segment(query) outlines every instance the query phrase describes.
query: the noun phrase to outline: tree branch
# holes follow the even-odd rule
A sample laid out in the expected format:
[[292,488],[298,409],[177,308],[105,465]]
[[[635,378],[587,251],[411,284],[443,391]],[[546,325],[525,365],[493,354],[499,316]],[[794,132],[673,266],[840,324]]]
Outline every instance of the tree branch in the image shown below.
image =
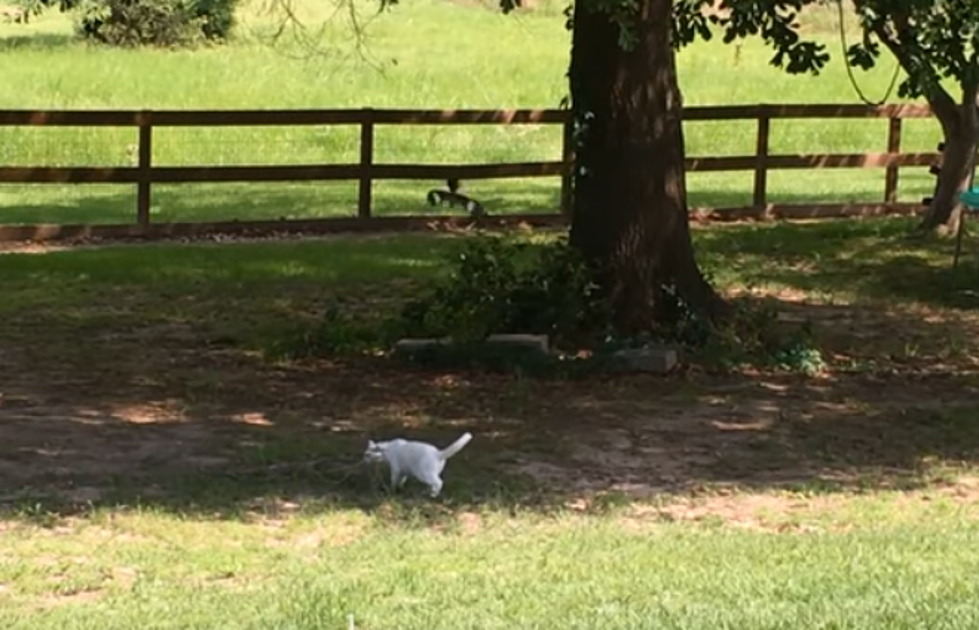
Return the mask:
[[[902,38],[897,34],[888,29],[884,23],[878,23],[873,26],[873,32],[887,47],[912,79],[924,67],[932,78],[936,76],[933,66],[920,53],[913,37]],[[957,107],[954,99],[937,80],[923,92],[942,125],[946,126],[946,121],[953,121],[957,115]],[[907,33],[912,30],[906,15],[896,14],[892,18],[899,32]]]
[[974,50],[967,61],[968,65],[961,82],[962,90],[962,107],[968,118],[969,128],[974,129],[979,128],[979,54]]
[[971,79],[962,83],[962,108],[967,119],[967,128],[972,129],[979,128],[979,97],[979,82]]

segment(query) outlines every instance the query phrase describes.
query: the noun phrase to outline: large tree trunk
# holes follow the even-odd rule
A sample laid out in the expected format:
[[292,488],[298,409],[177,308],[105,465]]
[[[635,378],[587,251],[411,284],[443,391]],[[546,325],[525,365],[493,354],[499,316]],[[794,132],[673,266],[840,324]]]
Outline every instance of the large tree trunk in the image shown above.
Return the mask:
[[975,104],[966,102],[953,108],[932,106],[943,130],[944,146],[941,168],[937,178],[936,190],[929,207],[919,227],[919,231],[953,235],[958,232],[964,209],[959,200],[959,194],[971,186],[976,163],[976,154],[979,147],[979,119]]
[[614,305],[618,326],[625,331],[648,330],[654,322],[668,320],[670,303],[665,294],[673,290],[684,303],[715,319],[726,312],[726,305],[703,278],[693,255],[686,200],[681,97],[677,80],[674,51],[671,45],[671,0],[639,0],[634,26],[630,29],[637,39],[627,50],[620,45],[620,29],[606,13],[592,10],[599,2],[575,1],[570,72],[572,108],[578,126],[571,242],[602,270],[602,283]]

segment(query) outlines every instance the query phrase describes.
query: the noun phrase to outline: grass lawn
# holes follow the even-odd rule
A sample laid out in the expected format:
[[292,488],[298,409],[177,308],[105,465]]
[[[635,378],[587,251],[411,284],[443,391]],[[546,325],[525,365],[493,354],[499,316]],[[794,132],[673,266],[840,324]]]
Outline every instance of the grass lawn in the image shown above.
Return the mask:
[[[0,25],[0,49],[6,61],[0,68],[0,108],[336,108],[340,107],[473,108],[555,108],[564,95],[569,38],[559,7],[543,4],[541,9],[506,16],[480,5],[431,0],[411,0],[375,18],[367,29],[366,60],[358,57],[343,19],[328,22],[313,51],[288,36],[274,43],[268,37],[276,18],[254,2],[242,9],[240,28],[230,45],[193,51],[109,50],[71,40],[71,17],[52,13],[27,26]],[[833,62],[821,77],[791,77],[769,65],[770,52],[753,40],[735,48],[714,40],[684,49],[679,57],[680,79],[686,105],[778,103],[852,103],[858,100],[840,62]],[[159,165],[347,163],[358,160],[358,129],[354,127],[157,129],[152,160]],[[354,215],[356,211],[356,183],[195,185],[156,186],[152,213],[155,221],[288,218]],[[378,128],[375,139],[376,162],[447,163],[559,160],[561,131],[556,125],[512,127],[432,126]],[[129,185],[5,185],[0,188],[0,223],[115,223],[133,221],[136,191]],[[0,164],[30,166],[107,166],[131,164],[134,129],[0,128]],[[809,171],[776,171],[769,174],[769,200],[774,203],[877,201],[883,197],[884,171],[879,169],[825,169]],[[772,153],[864,152],[885,150],[887,123],[882,120],[774,121],[771,131]],[[556,211],[559,198],[558,178],[471,181],[470,191],[495,214]],[[687,122],[687,151],[690,156],[753,154],[755,122]],[[689,174],[691,205],[716,207],[745,206],[751,201],[752,172]],[[425,192],[438,182],[395,182],[377,184],[374,211],[380,215],[426,213]],[[941,133],[933,120],[910,120],[902,133],[904,151],[933,151]],[[899,199],[910,202],[930,193],[935,181],[924,168],[903,169]],[[826,41],[832,54],[840,50],[831,10],[817,9],[802,17],[807,29]],[[858,75],[862,86],[871,96],[884,93],[893,67],[885,61],[882,68]],[[300,3],[312,25],[327,18],[327,3]],[[375,3],[359,0],[354,5],[365,15],[372,14]]]
[[[975,628],[979,447],[975,260],[951,270],[949,245],[903,240],[904,219],[695,228],[698,255],[723,290],[774,305],[787,319],[808,320],[829,368],[818,378],[762,369],[719,373],[690,369],[669,377],[629,376],[572,381],[398,367],[378,357],[276,360],[264,352],[276,340],[315,324],[330,303],[382,314],[417,292],[418,283],[445,271],[441,258],[463,237],[419,235],[289,241],[95,246],[70,249],[20,248],[0,255],[0,625],[6,628],[346,628],[351,613],[358,628],[863,628]],[[445,497],[431,502],[417,485],[394,497],[374,475],[354,465],[368,437],[411,436],[446,444],[465,429],[477,437],[447,468]]]
[[[403,628],[407,630],[522,628],[835,628],[860,629],[973,628],[979,621],[974,574],[979,558],[973,543],[979,530],[968,512],[945,497],[915,498],[906,505],[891,496],[856,501],[843,533],[826,513],[788,523],[781,532],[734,530],[717,525],[665,523],[655,514],[614,518],[574,515],[544,519],[522,512],[510,518],[473,512],[441,517],[439,529],[390,528],[358,513],[283,518],[277,514],[256,514],[251,520],[206,524],[148,512],[73,524],[59,532],[25,528],[6,533],[7,543],[33,559],[18,562],[17,583],[27,592],[5,605],[0,617],[8,628],[346,628],[351,613],[358,628]],[[872,515],[884,510],[907,511],[897,522],[877,523]],[[32,617],[17,624],[18,600],[33,602]]]

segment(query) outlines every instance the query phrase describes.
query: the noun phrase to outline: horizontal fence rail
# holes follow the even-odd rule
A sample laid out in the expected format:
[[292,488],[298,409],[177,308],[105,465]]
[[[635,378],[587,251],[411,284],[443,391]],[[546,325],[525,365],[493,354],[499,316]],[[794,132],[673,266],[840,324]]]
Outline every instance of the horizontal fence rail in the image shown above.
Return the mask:
[[[533,223],[561,223],[570,211],[574,154],[571,115],[567,110],[462,110],[346,109],[342,110],[281,110],[134,111],[110,110],[42,111],[0,110],[0,126],[41,127],[130,127],[138,129],[137,164],[127,167],[0,166],[0,183],[101,183],[136,184],[137,194],[134,223],[114,226],[0,226],[0,239],[54,238],[60,235],[115,235],[194,234],[206,231],[291,230],[311,231],[407,229],[439,223],[460,223],[459,217],[372,217],[372,182],[386,180],[478,179],[561,176],[561,215],[515,215],[492,219],[503,224],[523,220]],[[755,152],[749,155],[689,157],[685,163],[689,172],[754,171],[752,203],[749,207],[698,209],[697,215],[723,219],[770,217],[792,218],[906,213],[921,210],[921,205],[897,203],[899,168],[932,165],[940,156],[936,153],[901,153],[902,119],[931,117],[930,107],[922,105],[760,105],[690,107],[683,110],[684,121],[756,120]],[[281,181],[358,181],[357,218],[222,222],[189,224],[152,224],[150,214],[152,185],[157,184],[219,182],[276,182]],[[351,164],[307,164],[264,166],[154,166],[153,161],[154,129],[167,127],[282,126],[328,126],[333,125],[359,125],[359,162]],[[562,157],[559,161],[483,164],[390,164],[374,162],[374,134],[376,125],[563,125]],[[767,204],[767,173],[774,169],[885,168],[885,186],[882,203],[782,205]],[[770,122],[779,119],[841,119],[889,119],[886,152],[851,154],[814,154],[774,155],[769,152]]]

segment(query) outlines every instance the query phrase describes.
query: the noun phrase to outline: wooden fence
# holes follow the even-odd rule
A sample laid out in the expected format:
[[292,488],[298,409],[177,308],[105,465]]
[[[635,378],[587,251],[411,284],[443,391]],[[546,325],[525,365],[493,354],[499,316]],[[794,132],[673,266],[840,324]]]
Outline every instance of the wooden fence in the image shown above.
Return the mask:
[[[118,225],[0,225],[0,241],[81,236],[181,235],[216,231],[240,232],[275,230],[332,231],[409,229],[445,223],[469,223],[469,218],[437,216],[372,217],[372,183],[379,180],[466,179],[561,176],[561,214],[491,216],[485,223],[525,222],[542,225],[564,221],[571,202],[573,150],[569,111],[560,110],[461,110],[431,111],[363,109],[359,110],[93,111],[0,111],[0,126],[138,127],[137,163],[129,167],[18,167],[0,165],[0,183],[129,183],[138,187],[134,223]],[[916,212],[922,206],[897,202],[899,168],[930,165],[940,157],[935,153],[901,153],[902,119],[931,117],[930,108],[919,105],[765,105],[691,107],[684,110],[685,121],[756,120],[757,127],[754,155],[715,157],[689,157],[687,171],[754,171],[753,203],[749,207],[694,209],[698,216],[720,219],[826,217]],[[338,181],[359,181],[357,217],[324,219],[153,224],[150,214],[152,186],[157,183],[303,181]],[[326,164],[262,166],[154,166],[153,161],[154,129],[162,127],[273,126],[323,126],[328,125],[357,125],[360,129],[360,160],[355,164]],[[494,164],[379,164],[374,162],[374,136],[377,125],[454,125],[459,124],[556,124],[564,127],[561,161]],[[885,186],[881,203],[779,205],[767,203],[767,173],[774,169],[811,169],[816,168],[886,168]],[[876,153],[771,155],[769,151],[770,121],[777,119],[852,119],[885,118],[889,120],[886,151]]]

